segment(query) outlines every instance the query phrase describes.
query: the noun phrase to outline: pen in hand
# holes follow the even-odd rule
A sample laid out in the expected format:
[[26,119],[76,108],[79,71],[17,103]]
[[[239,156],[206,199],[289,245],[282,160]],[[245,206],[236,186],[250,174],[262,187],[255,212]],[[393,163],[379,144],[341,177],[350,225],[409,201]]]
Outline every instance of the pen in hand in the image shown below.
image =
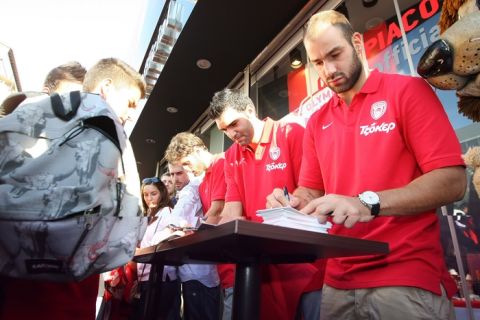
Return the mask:
[[290,202],[290,198],[288,190],[286,186],[284,186],[283,189],[284,195],[288,202]]

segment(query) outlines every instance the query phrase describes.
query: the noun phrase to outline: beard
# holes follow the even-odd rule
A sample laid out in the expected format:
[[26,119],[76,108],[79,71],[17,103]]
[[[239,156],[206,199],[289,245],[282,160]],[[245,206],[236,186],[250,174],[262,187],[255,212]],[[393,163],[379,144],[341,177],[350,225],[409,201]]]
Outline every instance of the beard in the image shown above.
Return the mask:
[[353,53],[352,60],[349,69],[347,73],[341,72],[336,72],[328,79],[333,79],[337,77],[342,77],[346,80],[342,85],[336,86],[330,85],[328,81],[326,81],[328,87],[337,93],[342,93],[348,91],[354,87],[361,75],[363,67],[361,62],[359,58],[356,53]]

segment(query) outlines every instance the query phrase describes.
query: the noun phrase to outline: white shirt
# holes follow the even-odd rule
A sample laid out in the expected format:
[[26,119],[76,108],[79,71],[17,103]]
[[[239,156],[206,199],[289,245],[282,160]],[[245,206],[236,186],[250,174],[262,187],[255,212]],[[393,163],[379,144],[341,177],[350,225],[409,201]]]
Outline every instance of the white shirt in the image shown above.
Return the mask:
[[178,200],[174,207],[172,217],[170,223],[183,227],[186,226],[192,227],[196,227],[200,224],[200,220],[203,216],[203,211],[198,189],[201,182],[202,182],[201,178],[196,177],[190,180],[191,181],[178,192]]
[[[187,226],[197,227],[200,223],[203,216],[203,211],[198,189],[199,186],[202,181],[202,177],[196,177],[189,182],[178,194],[179,196],[178,201],[175,206],[173,212],[174,219],[178,219],[176,225],[182,226],[186,223]],[[218,286],[220,282],[216,266],[211,264],[184,264],[178,268],[178,273],[182,283],[191,280],[196,280],[208,287],[214,287]]]
[[[147,247],[158,244],[152,241],[154,235],[159,233],[163,231],[168,225],[171,221],[172,213],[172,209],[168,207],[163,207],[156,215],[157,218],[154,222],[147,226],[147,228],[140,245],[140,249]],[[139,281],[148,281],[151,267],[150,264],[137,263],[137,273]],[[177,268],[173,266],[169,266],[165,265],[163,273],[162,280],[165,281],[167,274],[170,280],[175,280],[177,277]]]

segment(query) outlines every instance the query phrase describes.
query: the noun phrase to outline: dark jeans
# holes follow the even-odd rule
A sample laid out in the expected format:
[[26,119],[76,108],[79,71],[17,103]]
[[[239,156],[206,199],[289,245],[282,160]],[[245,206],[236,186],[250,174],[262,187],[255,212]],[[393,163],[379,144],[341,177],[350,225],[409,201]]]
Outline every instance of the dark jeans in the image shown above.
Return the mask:
[[[178,278],[177,280],[161,282],[161,293],[157,303],[155,304],[157,317],[158,320],[181,320],[180,312],[181,298],[180,300],[181,290],[180,282]],[[139,283],[140,299],[134,302],[133,313],[131,320],[142,320],[143,318],[148,287],[148,281],[143,281]]]
[[297,308],[297,312],[295,318],[297,320],[320,320],[320,308],[322,296],[322,290],[316,290],[318,291],[313,291],[302,294]]
[[184,320],[217,320],[221,319],[220,308],[221,310],[221,295],[220,286],[210,288],[195,280],[192,280],[182,283],[183,296],[184,302]]

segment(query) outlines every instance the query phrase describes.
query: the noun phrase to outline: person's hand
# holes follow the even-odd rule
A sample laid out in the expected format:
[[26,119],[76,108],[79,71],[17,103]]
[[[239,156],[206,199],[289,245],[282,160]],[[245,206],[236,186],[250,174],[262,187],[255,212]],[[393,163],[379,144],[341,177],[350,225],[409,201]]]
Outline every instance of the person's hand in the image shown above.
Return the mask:
[[266,198],[266,206],[265,206],[268,210],[269,208],[288,207],[286,206],[296,207],[300,204],[300,200],[296,197],[290,194],[289,195],[290,200],[287,199],[284,193],[284,190],[279,188],[275,188]]
[[109,273],[108,281],[110,286],[113,287],[115,287],[119,285],[122,278],[118,268],[117,269],[111,270]]
[[363,205],[357,197],[351,197],[333,194],[328,194],[328,195],[317,198],[309,202],[301,211],[306,214],[312,215],[317,217],[319,223],[325,223],[328,217],[332,216],[332,222],[336,224],[343,224],[345,227],[350,228],[354,226],[358,222],[366,222],[371,221],[374,217],[366,206]]
[[205,224],[206,223],[215,225],[219,224],[220,220],[221,220],[221,216],[219,215],[212,216],[211,215],[204,217]]
[[220,219],[218,223],[218,225],[232,221],[237,220],[245,220],[245,217],[243,216],[235,216],[229,215],[223,216],[225,215],[220,215]]

